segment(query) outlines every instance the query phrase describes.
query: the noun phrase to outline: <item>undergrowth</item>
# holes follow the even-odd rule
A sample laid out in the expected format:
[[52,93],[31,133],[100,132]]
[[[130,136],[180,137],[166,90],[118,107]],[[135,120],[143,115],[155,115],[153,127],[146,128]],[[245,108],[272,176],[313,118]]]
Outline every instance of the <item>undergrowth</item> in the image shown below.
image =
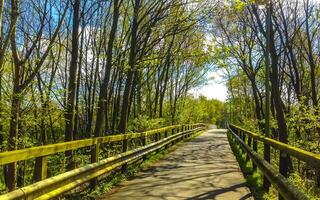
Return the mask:
[[[266,192],[263,187],[263,177],[262,172],[258,170],[254,171],[253,169],[252,162],[246,160],[246,154],[242,152],[241,148],[233,141],[228,133],[228,139],[233,152],[237,160],[249,186],[252,193],[255,199],[271,200],[278,199],[278,192],[276,188],[271,185],[269,192]],[[308,185],[308,181],[304,179],[297,173],[291,173],[288,179],[292,184],[298,186],[301,191],[306,195],[308,199],[313,200],[320,200],[319,190],[312,184]],[[259,152],[263,152],[262,148]],[[276,159],[271,159],[274,160]]]
[[241,152],[241,150],[231,138],[229,134],[228,135],[228,139],[232,150],[236,158],[243,173],[247,183],[255,199],[258,200],[266,199],[266,194],[264,190],[263,189],[263,178],[261,174],[258,170],[253,170],[252,162],[248,161],[247,162],[246,156],[245,154]]

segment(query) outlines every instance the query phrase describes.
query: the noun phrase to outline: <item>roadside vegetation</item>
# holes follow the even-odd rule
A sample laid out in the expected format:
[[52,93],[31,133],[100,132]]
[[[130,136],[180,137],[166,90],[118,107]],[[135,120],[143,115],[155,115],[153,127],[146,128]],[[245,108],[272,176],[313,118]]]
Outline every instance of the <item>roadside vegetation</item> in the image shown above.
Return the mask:
[[[316,154],[320,154],[319,91],[320,65],[318,44],[320,40],[319,18],[320,8],[320,1],[304,0],[290,0],[268,1],[235,1],[229,3],[223,2],[217,3],[218,13],[212,19],[213,27],[213,38],[215,44],[213,61],[224,76],[228,86],[228,98],[224,107],[228,109],[228,121],[244,128]],[[312,199],[320,199],[320,171],[296,159],[287,157],[282,159],[279,155],[279,151],[271,150],[270,154],[271,162],[283,175],[293,182]],[[263,151],[262,146],[259,153],[263,157]]]
[[[206,83],[206,76],[210,69],[211,57],[210,44],[206,42],[204,25],[206,14],[205,10],[211,6],[210,2],[202,0],[195,3],[179,1],[114,0],[110,1],[92,0],[34,0],[22,1],[16,0],[8,1],[0,0],[0,152],[9,151],[67,141],[110,135],[144,131],[174,124],[199,122],[204,119],[206,123],[215,119],[215,115],[186,117],[185,109],[193,109],[185,101],[199,102],[190,94],[190,90]],[[34,168],[41,165],[35,158],[30,160],[1,166],[0,187],[2,193],[37,182]],[[53,176],[84,165],[91,161],[87,150],[80,151],[62,153],[48,157],[48,177]],[[107,151],[120,152],[121,144],[111,145],[102,150],[104,155]]]

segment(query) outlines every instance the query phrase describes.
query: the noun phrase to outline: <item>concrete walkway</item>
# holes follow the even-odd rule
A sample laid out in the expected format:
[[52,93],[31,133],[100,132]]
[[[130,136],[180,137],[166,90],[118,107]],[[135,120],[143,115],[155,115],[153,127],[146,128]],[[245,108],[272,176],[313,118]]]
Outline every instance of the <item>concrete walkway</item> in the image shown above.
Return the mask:
[[224,200],[253,199],[249,190],[246,186],[244,178],[240,170],[237,162],[228,143],[226,134],[226,130],[220,129],[212,129],[192,140],[184,144],[148,169],[139,173],[133,179],[123,183],[108,194],[104,195],[101,199],[116,200],[162,200],[185,199],[191,200],[200,199],[222,199]]

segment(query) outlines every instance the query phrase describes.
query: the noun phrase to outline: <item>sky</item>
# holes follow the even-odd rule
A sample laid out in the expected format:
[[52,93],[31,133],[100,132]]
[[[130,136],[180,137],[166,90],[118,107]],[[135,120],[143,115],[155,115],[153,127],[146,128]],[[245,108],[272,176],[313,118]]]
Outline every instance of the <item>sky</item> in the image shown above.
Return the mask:
[[[225,86],[225,82],[219,73],[220,72],[212,72],[207,75],[210,79],[207,84],[198,88],[195,88],[191,90],[191,94],[192,94],[196,97],[200,96],[201,95],[205,96],[209,99],[217,99],[221,101],[225,101],[227,98],[227,87]],[[212,79],[213,77],[213,81]]]

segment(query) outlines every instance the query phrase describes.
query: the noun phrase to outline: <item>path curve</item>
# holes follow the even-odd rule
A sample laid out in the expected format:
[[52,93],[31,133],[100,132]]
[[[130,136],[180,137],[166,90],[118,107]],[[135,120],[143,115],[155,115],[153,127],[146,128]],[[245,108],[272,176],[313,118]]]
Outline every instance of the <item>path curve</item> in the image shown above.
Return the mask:
[[110,194],[105,195],[102,199],[115,200],[164,200],[185,199],[189,200],[204,199],[219,199],[224,200],[253,199],[249,190],[246,186],[245,180],[242,173],[229,145],[227,138],[225,129],[210,129],[196,138],[184,144],[174,151],[170,153],[158,162],[154,164],[146,170],[139,173],[131,180],[123,182],[120,186],[116,187]]

